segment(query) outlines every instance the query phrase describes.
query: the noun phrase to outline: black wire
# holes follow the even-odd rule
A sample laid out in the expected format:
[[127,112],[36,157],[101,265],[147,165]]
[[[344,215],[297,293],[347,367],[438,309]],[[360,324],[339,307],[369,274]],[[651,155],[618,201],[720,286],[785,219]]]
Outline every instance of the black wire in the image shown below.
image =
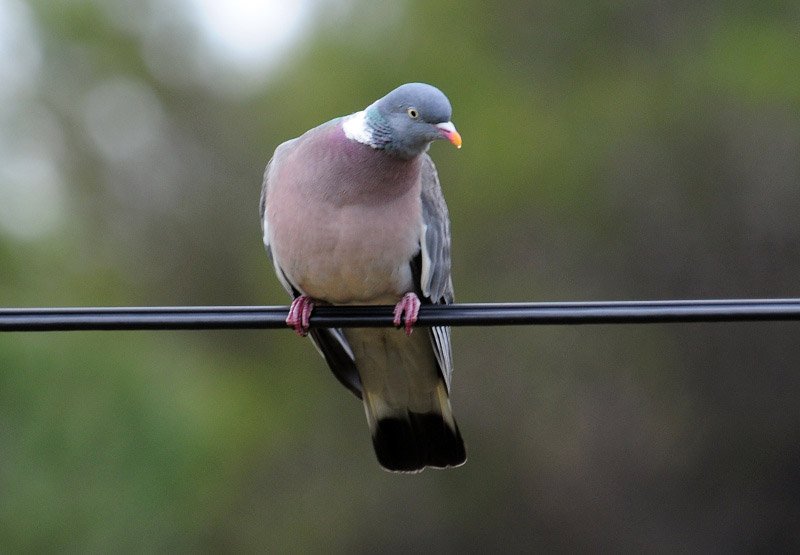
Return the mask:
[[[449,325],[454,326],[617,324],[665,323],[672,322],[781,321],[800,320],[800,299],[723,299],[719,300],[674,300],[652,301],[500,303],[437,305],[421,306],[417,326]],[[0,331],[147,330],[192,329],[272,329],[285,328],[286,306],[201,306],[197,307],[115,307],[93,308],[0,308]],[[386,327],[392,325],[392,306],[363,306],[341,307],[320,306],[315,308],[311,320],[311,327]]]

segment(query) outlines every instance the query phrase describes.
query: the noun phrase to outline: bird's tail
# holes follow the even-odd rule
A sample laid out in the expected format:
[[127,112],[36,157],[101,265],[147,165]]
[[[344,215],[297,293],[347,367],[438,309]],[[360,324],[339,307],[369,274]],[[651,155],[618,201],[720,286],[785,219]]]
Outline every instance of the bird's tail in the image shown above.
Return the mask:
[[442,380],[438,385],[434,394],[438,402],[433,403],[433,409],[428,412],[416,412],[403,408],[391,407],[376,395],[365,391],[364,398],[365,409],[372,436],[373,445],[379,462],[386,470],[397,472],[419,472],[427,466],[441,468],[459,466],[466,461],[465,446],[452,413],[446,386]]

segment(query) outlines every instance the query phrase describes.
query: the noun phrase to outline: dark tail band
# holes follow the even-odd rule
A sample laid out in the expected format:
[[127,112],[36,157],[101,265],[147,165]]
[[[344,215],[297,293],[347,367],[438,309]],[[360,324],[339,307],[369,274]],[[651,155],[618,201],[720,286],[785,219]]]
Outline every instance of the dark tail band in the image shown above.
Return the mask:
[[379,419],[373,431],[373,444],[379,462],[386,470],[398,472],[419,472],[427,466],[439,468],[459,466],[466,461],[465,446],[455,421],[452,428],[446,423],[441,414],[435,413],[408,413],[408,419],[393,417]]

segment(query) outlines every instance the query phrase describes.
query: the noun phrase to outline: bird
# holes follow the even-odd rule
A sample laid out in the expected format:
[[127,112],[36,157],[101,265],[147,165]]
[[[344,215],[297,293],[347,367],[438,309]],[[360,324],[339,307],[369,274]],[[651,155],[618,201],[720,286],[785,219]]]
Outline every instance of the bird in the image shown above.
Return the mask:
[[[435,165],[427,152],[432,141],[445,140],[460,148],[463,140],[451,121],[452,107],[442,90],[424,83],[405,83],[356,113],[330,120],[277,147],[264,172],[260,202],[263,241],[279,281],[293,299],[285,322],[301,336],[308,335],[338,380],[363,402],[377,460],[386,471],[416,473],[427,467],[442,468],[461,466],[466,460],[466,449],[450,405],[450,387],[453,368],[450,327],[434,326],[413,333],[421,304],[452,304],[454,296],[450,265],[450,221]],[[393,323],[398,328],[310,328],[309,319],[315,306],[382,305],[395,305]]]

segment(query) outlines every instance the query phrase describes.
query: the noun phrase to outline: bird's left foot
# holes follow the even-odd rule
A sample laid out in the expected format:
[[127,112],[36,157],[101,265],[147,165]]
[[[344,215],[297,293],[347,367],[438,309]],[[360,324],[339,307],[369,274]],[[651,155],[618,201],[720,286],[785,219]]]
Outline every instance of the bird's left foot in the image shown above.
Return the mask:
[[286,319],[286,324],[297,332],[301,337],[305,337],[308,333],[310,316],[314,307],[314,304],[311,298],[305,295],[302,295],[294,299],[290,307],[288,315]]
[[405,324],[404,327],[406,335],[410,335],[413,331],[413,327],[417,320],[421,303],[417,295],[413,291],[405,294],[399,302],[395,305],[393,323],[396,327],[400,327],[404,319]]

